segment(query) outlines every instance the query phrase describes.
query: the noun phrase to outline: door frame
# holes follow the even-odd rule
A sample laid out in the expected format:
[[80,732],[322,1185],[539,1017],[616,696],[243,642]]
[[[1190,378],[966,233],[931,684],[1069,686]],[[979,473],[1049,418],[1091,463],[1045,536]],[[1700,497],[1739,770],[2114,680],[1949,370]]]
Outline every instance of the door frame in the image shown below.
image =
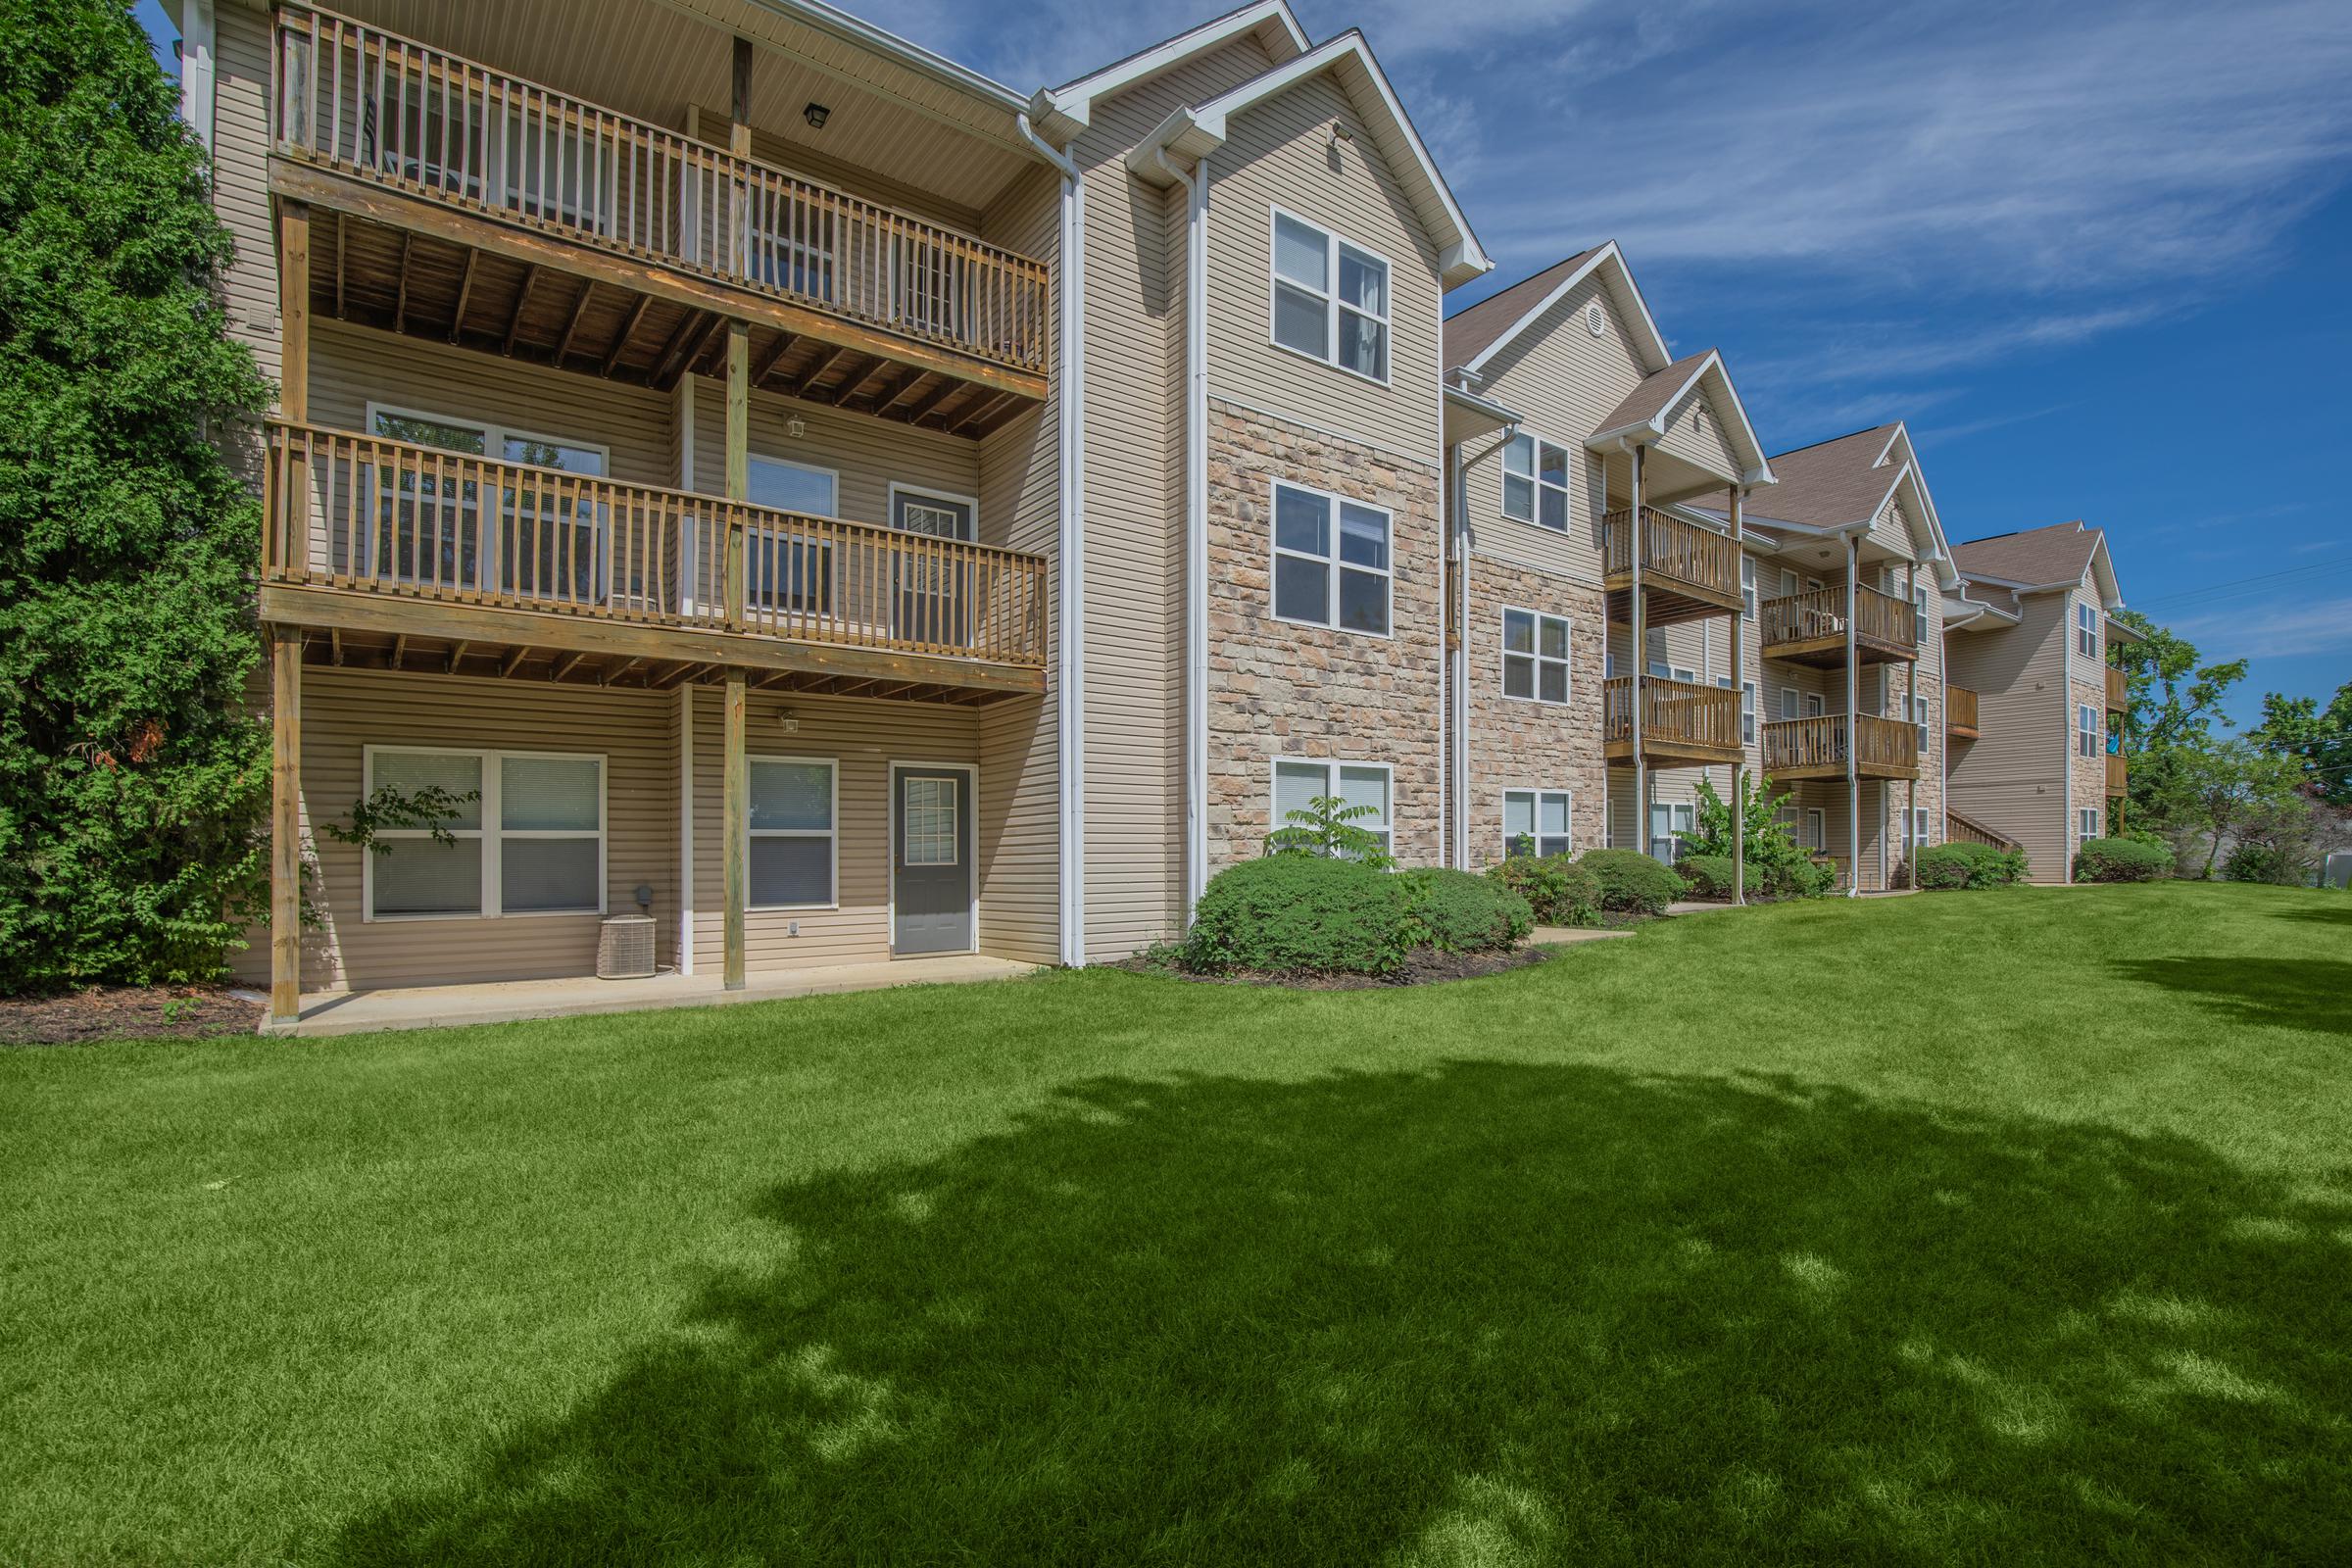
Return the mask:
[[[889,885],[887,941],[892,960],[898,959],[896,916],[897,854],[899,841],[901,797],[899,786],[902,770],[960,771],[967,776],[965,808],[971,820],[971,853],[967,866],[968,907],[972,942],[962,953],[978,954],[978,863],[980,845],[978,804],[980,769],[978,762],[893,758],[887,765],[888,793],[888,835],[886,846]],[[952,953],[931,953],[908,956],[916,958],[956,956]]]

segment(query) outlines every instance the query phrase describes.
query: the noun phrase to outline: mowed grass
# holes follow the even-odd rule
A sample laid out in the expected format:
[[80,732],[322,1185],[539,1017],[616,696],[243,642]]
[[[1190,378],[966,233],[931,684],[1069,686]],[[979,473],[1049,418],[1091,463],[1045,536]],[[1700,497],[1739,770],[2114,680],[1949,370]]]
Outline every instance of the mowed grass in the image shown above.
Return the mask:
[[2030,1563],[2343,1562],[2352,1535],[2352,900],[2313,893],[2187,885],[1833,903],[1677,919],[1495,979],[1392,993],[1292,994],[1103,972],[691,1012],[304,1043],[119,1044],[0,1054],[5,1316],[0,1337],[0,1561],[407,1563],[662,1562]]

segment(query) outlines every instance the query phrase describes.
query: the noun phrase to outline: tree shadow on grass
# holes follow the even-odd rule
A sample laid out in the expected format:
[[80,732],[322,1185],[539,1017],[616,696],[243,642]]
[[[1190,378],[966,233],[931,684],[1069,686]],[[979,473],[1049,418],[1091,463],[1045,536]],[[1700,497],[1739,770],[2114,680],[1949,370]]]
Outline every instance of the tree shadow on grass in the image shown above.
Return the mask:
[[2276,918],[2304,922],[2343,926],[2352,926],[2352,897],[2341,893],[2335,893],[2328,904],[2311,903],[2291,909],[2277,911]]
[[466,1482],[355,1521],[334,1545],[345,1562],[1226,1562],[2317,1561],[2345,1539],[2352,1407],[2351,1209],[2253,1180],[2191,1142],[1905,1106],[1782,1080],[1636,1077],[1594,1068],[1457,1063],[1427,1074],[1355,1074],[1292,1085],[1217,1078],[1090,1084],[1020,1127],[929,1162],[830,1175],[760,1196],[782,1261],[711,1279],[695,1312],[590,1399],[487,1452]]
[[2111,970],[2124,978],[2190,995],[2241,1024],[2293,1028],[2331,1035],[2352,1035],[2352,960],[2221,956],[2178,956],[2113,961]]

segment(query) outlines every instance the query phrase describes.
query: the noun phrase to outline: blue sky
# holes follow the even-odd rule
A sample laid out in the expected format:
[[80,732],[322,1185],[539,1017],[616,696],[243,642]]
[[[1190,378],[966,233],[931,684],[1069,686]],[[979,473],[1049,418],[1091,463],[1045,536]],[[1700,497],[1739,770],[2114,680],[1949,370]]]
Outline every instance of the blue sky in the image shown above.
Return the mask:
[[[2345,0],[2250,0],[2243,4],[1909,0],[1902,5],[1650,0],[1638,8],[1580,0],[1294,0],[1311,37],[1362,26],[1499,269],[1448,300],[1450,310],[1604,237],[1621,241],[1676,352],[1720,345],[1765,440],[1777,451],[1899,416],[1910,422],[1947,528],[1958,539],[2081,517],[2108,530],[2128,602],[2192,637],[2209,657],[2253,659],[2236,711],[2250,720],[2264,689],[2324,695],[2352,676],[2352,393],[2339,369],[2352,346],[2352,8]],[[1060,81],[1225,9],[1219,0],[1177,9],[1113,0],[846,0],[857,13],[1023,90]],[[141,0],[151,32],[171,36],[154,0]]]

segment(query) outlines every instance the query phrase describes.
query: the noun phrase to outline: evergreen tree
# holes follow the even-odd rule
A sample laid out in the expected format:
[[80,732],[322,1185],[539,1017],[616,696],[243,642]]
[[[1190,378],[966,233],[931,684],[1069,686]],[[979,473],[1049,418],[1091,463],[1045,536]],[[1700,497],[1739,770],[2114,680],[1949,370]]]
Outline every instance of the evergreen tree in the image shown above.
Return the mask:
[[246,351],[227,339],[217,285],[230,243],[210,208],[203,151],[175,118],[176,95],[123,0],[0,0],[0,993],[103,981],[137,983],[217,976],[267,884],[268,736],[242,701],[260,647],[252,605],[260,508],[214,444],[224,435],[247,442],[269,392]]

